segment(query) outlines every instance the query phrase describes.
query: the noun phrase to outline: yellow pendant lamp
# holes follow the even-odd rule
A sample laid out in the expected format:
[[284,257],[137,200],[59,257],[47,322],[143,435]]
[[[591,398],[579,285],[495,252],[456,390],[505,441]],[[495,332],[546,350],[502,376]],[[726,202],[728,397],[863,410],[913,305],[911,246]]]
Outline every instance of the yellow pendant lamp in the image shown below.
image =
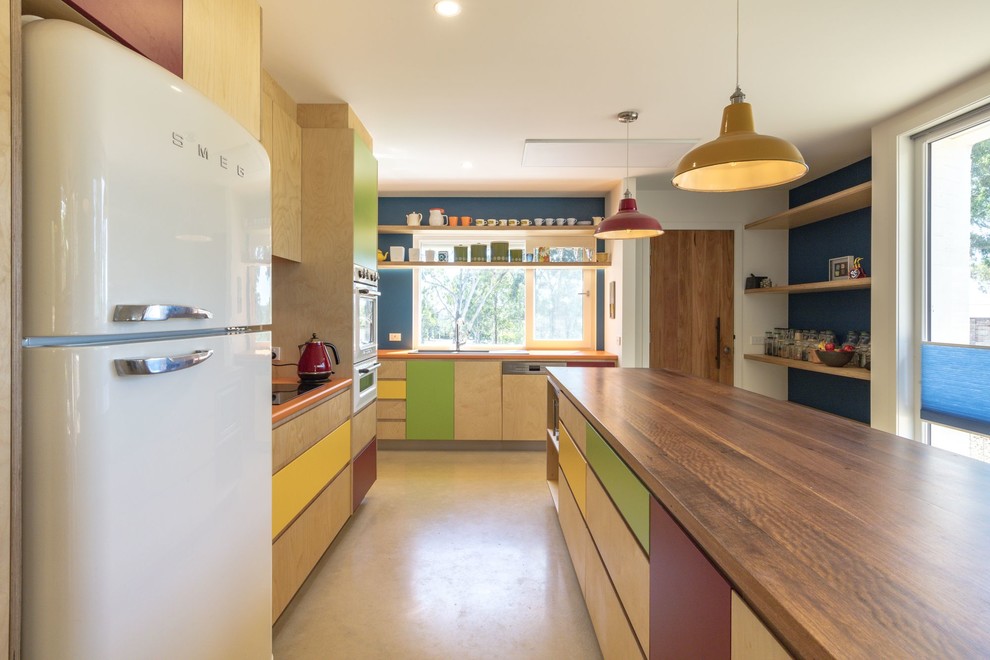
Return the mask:
[[719,137],[688,152],[678,164],[672,182],[675,187],[695,192],[729,192],[758,189],[780,185],[799,179],[807,173],[808,167],[798,149],[788,141],[775,137],[755,133],[751,105],[745,102],[745,96],[739,86],[739,0],[737,0],[736,59],[736,90],[730,97],[730,104],[724,108]]
[[[628,239],[649,238],[663,234],[664,230],[657,219],[639,212],[635,200],[627,188],[616,213],[602,221],[595,230],[594,234],[597,239]],[[619,121],[626,124],[626,178],[629,179],[629,124],[638,119],[638,113],[634,111],[624,111],[618,114]]]

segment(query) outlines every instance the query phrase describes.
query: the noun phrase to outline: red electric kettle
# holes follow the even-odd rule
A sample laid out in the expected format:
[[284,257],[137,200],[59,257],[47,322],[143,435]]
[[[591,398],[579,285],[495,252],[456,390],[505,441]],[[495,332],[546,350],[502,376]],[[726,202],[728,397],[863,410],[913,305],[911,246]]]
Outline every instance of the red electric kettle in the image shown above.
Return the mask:
[[[339,366],[339,357],[336,347],[332,344],[318,339],[314,332],[312,338],[305,343],[299,345],[300,355],[298,362],[298,375],[301,381],[317,382],[328,380],[333,371],[332,367],[334,362]],[[330,351],[333,356],[333,363],[331,360]]]

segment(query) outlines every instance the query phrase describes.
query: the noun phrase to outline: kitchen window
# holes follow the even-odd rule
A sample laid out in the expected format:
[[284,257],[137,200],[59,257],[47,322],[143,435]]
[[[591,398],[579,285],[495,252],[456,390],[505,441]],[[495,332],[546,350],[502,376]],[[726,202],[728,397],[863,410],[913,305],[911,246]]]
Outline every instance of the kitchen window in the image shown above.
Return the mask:
[[990,111],[986,109],[942,125],[916,138],[924,192],[924,250],[921,361],[921,392],[920,413],[924,442],[990,463],[990,341]]
[[[544,268],[482,267],[472,266],[419,267],[413,271],[414,344],[420,348],[503,349],[523,348],[595,348],[595,270],[563,267]],[[557,262],[578,262],[587,260],[586,250],[594,250],[594,238],[557,240],[522,238],[509,241],[510,249],[520,249],[531,254],[536,247],[544,246],[550,249],[551,260]],[[419,239],[413,244],[423,255],[427,249],[447,253],[452,260],[455,246],[465,241]]]

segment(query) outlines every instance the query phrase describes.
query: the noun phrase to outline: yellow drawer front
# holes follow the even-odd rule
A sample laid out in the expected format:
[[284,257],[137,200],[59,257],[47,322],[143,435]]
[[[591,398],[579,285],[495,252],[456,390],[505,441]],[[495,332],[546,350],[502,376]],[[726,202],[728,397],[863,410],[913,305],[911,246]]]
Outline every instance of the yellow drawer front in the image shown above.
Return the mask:
[[272,523],[273,539],[279,535],[289,524],[321,491],[336,473],[347,465],[350,455],[351,422],[348,420],[274,475],[272,479]]
[[379,380],[377,386],[378,390],[377,395],[379,399],[397,399],[406,400],[406,381],[402,380]]
[[560,467],[564,472],[574,497],[583,516],[587,519],[586,497],[587,463],[565,428],[561,426],[559,431],[559,461]]

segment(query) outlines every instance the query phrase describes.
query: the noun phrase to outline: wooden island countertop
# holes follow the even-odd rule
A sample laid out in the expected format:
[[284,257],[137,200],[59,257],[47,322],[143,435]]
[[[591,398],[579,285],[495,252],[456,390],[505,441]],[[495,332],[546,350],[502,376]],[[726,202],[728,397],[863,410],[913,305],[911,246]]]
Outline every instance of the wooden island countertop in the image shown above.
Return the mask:
[[645,369],[586,369],[550,368],[550,377],[674,517],[733,586],[795,656],[814,658],[990,658],[990,465],[869,428],[843,418],[675,372]]

